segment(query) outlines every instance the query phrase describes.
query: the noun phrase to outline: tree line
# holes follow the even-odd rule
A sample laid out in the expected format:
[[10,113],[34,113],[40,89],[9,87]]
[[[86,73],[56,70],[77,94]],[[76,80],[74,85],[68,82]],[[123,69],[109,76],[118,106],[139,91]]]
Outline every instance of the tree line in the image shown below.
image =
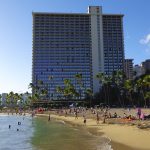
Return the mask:
[[127,79],[122,71],[114,71],[111,76],[106,75],[102,73],[100,73],[97,75],[97,79],[99,79],[99,82],[101,86],[99,92],[95,94],[94,99],[97,104],[100,102],[110,106],[114,106],[124,107],[129,106],[133,107],[134,106],[149,107],[150,105],[150,75],[146,74],[132,80]]
[[[129,80],[127,79],[122,71],[114,71],[111,75],[107,75],[103,73],[97,73],[96,77],[99,83],[99,92],[93,95],[93,93],[92,89],[88,88],[85,87],[84,82],[82,75],[83,74],[76,74],[74,77],[76,81],[77,85],[74,85],[70,79],[64,79],[64,84],[62,87],[58,85],[55,90],[57,94],[57,99],[64,100],[75,100],[73,101],[82,100],[88,101],[88,106],[101,105],[107,105],[113,107],[124,107],[131,106],[131,107],[135,106],[150,107],[150,76],[149,74],[145,75],[142,76],[133,80]],[[22,94],[15,93],[11,92],[7,94],[6,99],[6,106],[10,107],[10,108],[18,106],[25,107],[29,107],[33,105],[35,103],[39,101],[47,99],[47,100],[51,100],[48,89],[43,87],[43,81],[39,80],[38,80],[37,84],[30,83],[28,87],[32,89],[32,94],[27,97],[26,101],[23,101]],[[2,102],[0,100],[0,107]],[[0,98],[1,100],[1,96],[0,94]]]

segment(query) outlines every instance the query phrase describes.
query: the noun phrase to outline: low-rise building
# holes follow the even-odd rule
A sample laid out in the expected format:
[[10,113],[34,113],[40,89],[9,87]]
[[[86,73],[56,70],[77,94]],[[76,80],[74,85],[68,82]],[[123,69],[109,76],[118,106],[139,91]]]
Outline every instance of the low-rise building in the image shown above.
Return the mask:
[[5,105],[6,103],[6,101],[7,93],[3,93],[1,94],[2,98],[1,96],[2,105]]

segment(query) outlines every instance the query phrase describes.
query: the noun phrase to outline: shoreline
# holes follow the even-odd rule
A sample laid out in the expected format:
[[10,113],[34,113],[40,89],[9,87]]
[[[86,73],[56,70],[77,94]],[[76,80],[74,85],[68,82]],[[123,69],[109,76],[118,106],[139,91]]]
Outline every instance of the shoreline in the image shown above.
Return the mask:
[[[134,126],[125,125],[113,124],[102,124],[102,122],[101,122],[97,125],[95,120],[93,119],[87,119],[87,122],[85,126],[83,122],[83,117],[78,117],[78,119],[73,118],[75,117],[67,116],[68,117],[51,114],[51,118],[52,118],[65,121],[67,123],[76,126],[78,126],[86,128],[89,132],[93,134],[102,136],[103,137],[107,137],[111,139],[110,143],[109,143],[113,149],[114,150],[149,150],[150,148],[150,144],[149,140],[150,138],[150,134],[148,130],[141,130]],[[37,116],[41,116],[48,117],[48,114],[37,114]]]
[[14,115],[18,116],[31,116],[31,114],[29,113],[25,113],[25,115],[24,114],[20,115],[18,112],[18,114],[14,113],[13,114],[11,113],[7,114],[9,113],[3,112],[1,114],[0,112],[0,116],[16,116]]

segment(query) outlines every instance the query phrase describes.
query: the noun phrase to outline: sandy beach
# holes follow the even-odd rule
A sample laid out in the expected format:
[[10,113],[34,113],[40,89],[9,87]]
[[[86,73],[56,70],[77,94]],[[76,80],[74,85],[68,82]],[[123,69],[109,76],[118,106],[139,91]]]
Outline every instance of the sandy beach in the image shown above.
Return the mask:
[[[99,124],[97,124],[95,119],[91,118],[88,118],[85,126],[83,122],[83,117],[78,117],[78,119],[74,119],[76,118],[72,116],[68,116],[66,117],[62,115],[51,114],[51,118],[59,119],[74,125],[82,126],[86,128],[91,132],[91,131],[93,132],[94,130],[94,134],[98,134],[111,139],[111,144],[113,149],[116,150],[149,150],[150,148],[150,141],[149,143],[150,135],[150,129],[140,129],[135,125],[129,124],[127,123],[123,124],[118,123],[120,124],[114,123],[116,124],[108,124],[110,123],[103,124],[101,120]],[[38,114],[38,116],[47,116],[48,118],[48,114]],[[138,122],[135,123],[138,124]],[[148,111],[149,113],[149,110]]]

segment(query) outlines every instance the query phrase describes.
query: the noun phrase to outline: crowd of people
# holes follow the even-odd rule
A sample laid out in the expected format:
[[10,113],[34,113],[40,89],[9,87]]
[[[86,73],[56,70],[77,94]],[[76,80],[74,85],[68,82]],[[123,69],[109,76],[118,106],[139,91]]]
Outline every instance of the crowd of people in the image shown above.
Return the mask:
[[104,124],[105,123],[107,119],[121,119],[130,121],[135,120],[143,120],[150,119],[150,114],[145,114],[142,110],[141,108],[134,108],[134,110],[135,114],[130,113],[130,108],[126,109],[125,110],[127,111],[121,114],[116,113],[118,112],[113,112],[111,108],[107,107],[94,108],[78,107],[74,107],[76,108],[72,108],[66,109],[67,108],[58,109],[56,110],[56,114],[59,115],[64,115],[65,117],[70,116],[74,116],[76,120],[79,117],[83,117],[83,123],[86,124],[87,120],[87,118],[91,118],[95,119],[97,124],[99,124],[101,119],[101,122],[102,120]]
[[[133,115],[133,110],[131,114],[131,109],[129,108],[123,110],[125,111],[121,114],[115,111],[113,111],[114,109],[109,108],[111,107],[97,107],[93,108],[81,107],[72,107],[70,108],[66,108],[56,109],[52,111],[51,110],[48,117],[48,121],[52,120],[51,119],[50,113],[52,113],[52,112],[58,115],[62,115],[66,117],[69,116],[75,117],[75,119],[78,119],[78,117],[82,117],[83,119],[83,124],[85,124],[86,125],[88,117],[89,118],[95,119],[97,124],[101,123],[100,122],[101,120],[104,124],[106,121],[106,120],[113,119],[120,119],[128,121],[137,120],[145,120],[150,119],[150,114],[143,113],[145,112],[140,108],[134,108],[134,112],[135,112]],[[45,111],[45,109],[39,108],[32,111],[29,111],[29,114],[30,112],[32,118],[34,117],[36,113],[44,113]],[[25,112],[19,111],[15,112],[15,113],[21,115],[25,115]],[[18,122],[18,125],[21,125],[21,122]],[[11,125],[9,125],[9,130],[11,127]],[[13,115],[14,112],[12,112]],[[10,113],[9,111],[8,114]],[[117,110],[116,108],[115,110]],[[19,131],[18,129],[17,131]]]

